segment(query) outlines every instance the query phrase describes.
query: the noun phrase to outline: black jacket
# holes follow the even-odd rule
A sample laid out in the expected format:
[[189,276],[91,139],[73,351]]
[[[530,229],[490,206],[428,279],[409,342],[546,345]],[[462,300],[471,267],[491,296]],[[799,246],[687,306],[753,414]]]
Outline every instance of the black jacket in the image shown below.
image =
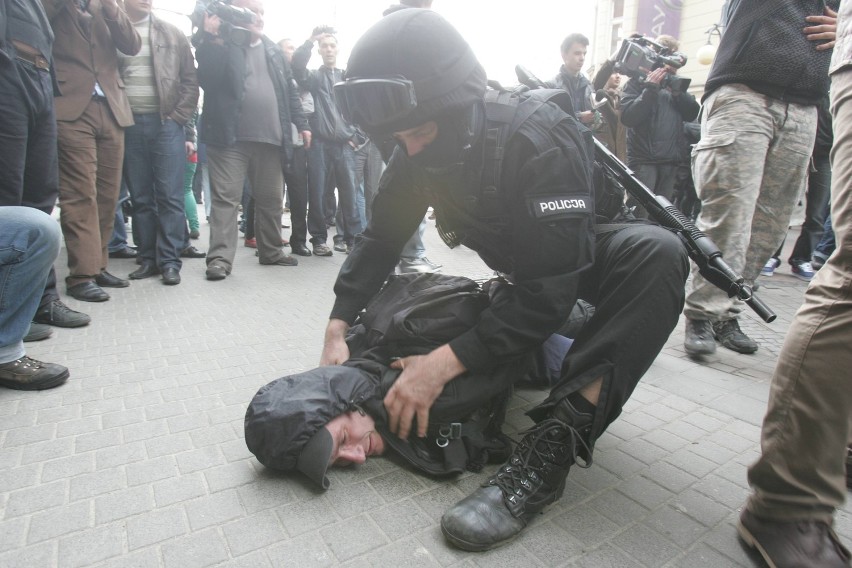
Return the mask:
[[565,69],[564,65],[560,68],[560,72],[552,79],[545,84],[549,88],[562,89],[569,93],[571,97],[574,110],[576,116],[585,111],[593,110],[591,100],[594,90],[590,81],[581,72],[575,77],[570,75]]
[[667,89],[648,83],[641,82],[636,79],[630,79],[624,88],[620,104],[620,119],[627,128],[627,156],[629,165],[663,163],[675,163],[679,160],[684,143],[683,132],[683,123],[695,120],[700,108],[693,95],[685,93],[675,96]]
[[297,81],[301,87],[310,90],[314,100],[315,109],[311,119],[312,133],[317,139],[336,142],[347,142],[351,140],[359,146],[366,141],[355,128],[342,117],[335,103],[332,88],[335,83],[342,81],[345,77],[345,71],[338,69],[332,70],[324,66],[312,71],[307,70],[314,43],[309,40],[295,50],[292,60],[293,70]]
[[360,317],[347,338],[352,358],[343,365],[323,367],[278,379],[260,389],[247,409],[244,426],[246,444],[262,464],[274,469],[293,470],[305,444],[319,428],[340,414],[358,408],[371,414],[385,443],[420,471],[433,475],[457,474],[467,468],[476,471],[485,463],[503,461],[509,453],[499,428],[503,421],[502,405],[507,402],[513,384],[522,377],[530,362],[530,357],[517,358],[493,374],[464,373],[447,385],[430,409],[428,434],[425,439],[411,435],[406,442],[390,432],[383,399],[401,372],[388,367],[393,358],[426,353],[473,326],[489,301],[488,294],[468,278],[435,274],[407,274],[390,278],[388,284]]
[[[334,288],[337,298],[330,316],[350,323],[377,291],[398,260],[402,247],[417,227],[431,204],[435,209],[439,231],[448,243],[457,241],[476,251],[491,268],[509,276],[513,284],[500,290],[475,326],[448,343],[468,371],[485,372],[539,345],[565,322],[576,300],[580,273],[593,262],[594,217],[589,176],[576,120],[553,103],[546,103],[527,118],[505,146],[500,185],[493,191],[482,191],[484,138],[487,126],[483,121],[473,130],[480,133],[459,171],[443,176],[427,175],[397,147],[382,178],[374,201],[372,219],[343,265]],[[542,150],[538,152],[531,141],[543,137]],[[498,209],[489,213],[488,201]],[[517,112],[522,113],[526,103],[519,104]]]
[[[242,101],[244,97],[246,66],[244,48],[229,43],[221,44],[213,42],[213,37],[203,33],[197,36],[196,49],[199,82],[204,92],[203,117],[200,134],[200,141],[211,146],[229,147],[236,143]],[[278,46],[264,35],[262,39],[276,95],[283,136],[282,151],[287,162],[292,156],[291,122],[296,125],[299,131],[311,130],[303,114],[301,104],[289,64]]]
[[789,102],[804,104],[816,104],[828,89],[829,83],[828,71],[832,50],[820,51],[815,50],[816,42],[809,42],[801,30],[806,26],[805,17],[823,14],[826,5],[837,11],[839,2],[835,0],[803,0],[776,2],[765,0],[731,0],[723,17],[724,32],[705,86],[704,98],[721,86],[734,83],[743,84],[760,93]]

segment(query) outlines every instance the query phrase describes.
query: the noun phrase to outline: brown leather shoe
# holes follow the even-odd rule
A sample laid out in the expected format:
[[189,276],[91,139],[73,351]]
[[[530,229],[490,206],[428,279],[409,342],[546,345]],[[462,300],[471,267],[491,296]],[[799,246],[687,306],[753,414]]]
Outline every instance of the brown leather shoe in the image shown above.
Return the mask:
[[850,564],[850,553],[840,542],[832,527],[822,522],[804,520],[788,522],[779,522],[760,519],[744,508],[737,527],[741,539],[750,547],[756,550],[771,568],[848,568]]

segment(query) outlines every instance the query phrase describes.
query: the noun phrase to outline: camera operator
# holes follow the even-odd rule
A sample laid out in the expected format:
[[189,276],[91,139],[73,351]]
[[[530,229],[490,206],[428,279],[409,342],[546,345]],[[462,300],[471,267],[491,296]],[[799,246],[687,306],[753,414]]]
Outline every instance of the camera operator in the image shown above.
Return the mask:
[[[681,91],[678,82],[671,82],[668,77],[676,75],[677,70],[674,66],[667,64],[648,72],[646,76],[635,76],[626,84],[621,101],[621,120],[627,128],[627,150],[628,164],[642,181],[655,193],[672,201],[676,169],[683,143],[683,122],[695,120],[700,108],[693,95]],[[654,41],[673,52],[677,52],[678,42],[672,36],[660,36]],[[647,217],[647,213],[640,206],[633,213],[638,217]]]
[[295,124],[309,147],[311,133],[303,112],[290,67],[279,47],[263,33],[263,0],[233,0],[232,7],[246,8],[254,14],[253,22],[245,26],[245,31],[209,13],[203,15],[203,25],[195,37],[199,82],[205,93],[201,139],[207,146],[211,183],[210,246],[207,258],[207,280],[222,280],[231,272],[236,250],[237,234],[237,215],[245,181],[248,176],[256,203],[256,237],[260,264],[290,266],[298,264],[298,260],[282,251],[281,218],[283,211],[283,165],[292,158],[291,122]]

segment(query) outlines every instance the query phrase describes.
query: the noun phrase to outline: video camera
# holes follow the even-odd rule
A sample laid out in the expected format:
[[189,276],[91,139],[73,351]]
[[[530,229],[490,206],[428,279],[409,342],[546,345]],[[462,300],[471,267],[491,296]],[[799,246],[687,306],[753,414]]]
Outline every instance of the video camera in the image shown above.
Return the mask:
[[219,32],[220,36],[226,41],[238,45],[246,45],[250,43],[251,33],[245,26],[255,23],[255,13],[246,8],[231,6],[231,0],[197,0],[194,10],[189,16],[193,27],[203,31],[205,15],[215,15],[222,21]]
[[[684,54],[674,51],[639,34],[623,40],[615,58],[615,70],[633,79],[644,80],[648,72],[666,65],[679,69],[686,64],[687,58]],[[660,85],[662,89],[668,87],[675,92],[686,92],[692,80],[672,74],[667,74]]]

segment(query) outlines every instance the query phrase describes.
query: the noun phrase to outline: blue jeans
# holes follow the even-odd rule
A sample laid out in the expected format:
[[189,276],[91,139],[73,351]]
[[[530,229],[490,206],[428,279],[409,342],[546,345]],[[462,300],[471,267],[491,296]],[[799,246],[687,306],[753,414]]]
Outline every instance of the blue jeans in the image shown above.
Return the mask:
[[134,234],[140,238],[136,243],[139,257],[143,263],[155,265],[162,269],[171,267],[180,269],[182,264],[179,256],[184,247],[187,230],[184,203],[183,179],[186,159],[184,127],[171,119],[163,120],[157,114],[134,114],[135,124],[125,129],[125,175],[134,207]]
[[425,257],[425,247],[423,239],[427,225],[425,216],[418,228],[405,244],[401,252],[400,257],[409,260],[416,260]]
[[0,364],[16,360],[25,354],[22,339],[26,334],[40,301],[48,275],[59,253],[61,232],[58,223],[45,213],[31,207],[2,206],[0,210]]
[[311,235],[311,242],[315,244],[325,244],[328,234],[325,221],[325,208],[323,202],[326,185],[330,179],[334,179],[338,192],[339,209],[342,215],[342,227],[338,225],[338,232],[346,243],[351,244],[355,235],[362,231],[361,223],[356,209],[355,156],[354,150],[348,143],[332,142],[314,139],[308,153],[308,173],[309,195],[308,231]]

